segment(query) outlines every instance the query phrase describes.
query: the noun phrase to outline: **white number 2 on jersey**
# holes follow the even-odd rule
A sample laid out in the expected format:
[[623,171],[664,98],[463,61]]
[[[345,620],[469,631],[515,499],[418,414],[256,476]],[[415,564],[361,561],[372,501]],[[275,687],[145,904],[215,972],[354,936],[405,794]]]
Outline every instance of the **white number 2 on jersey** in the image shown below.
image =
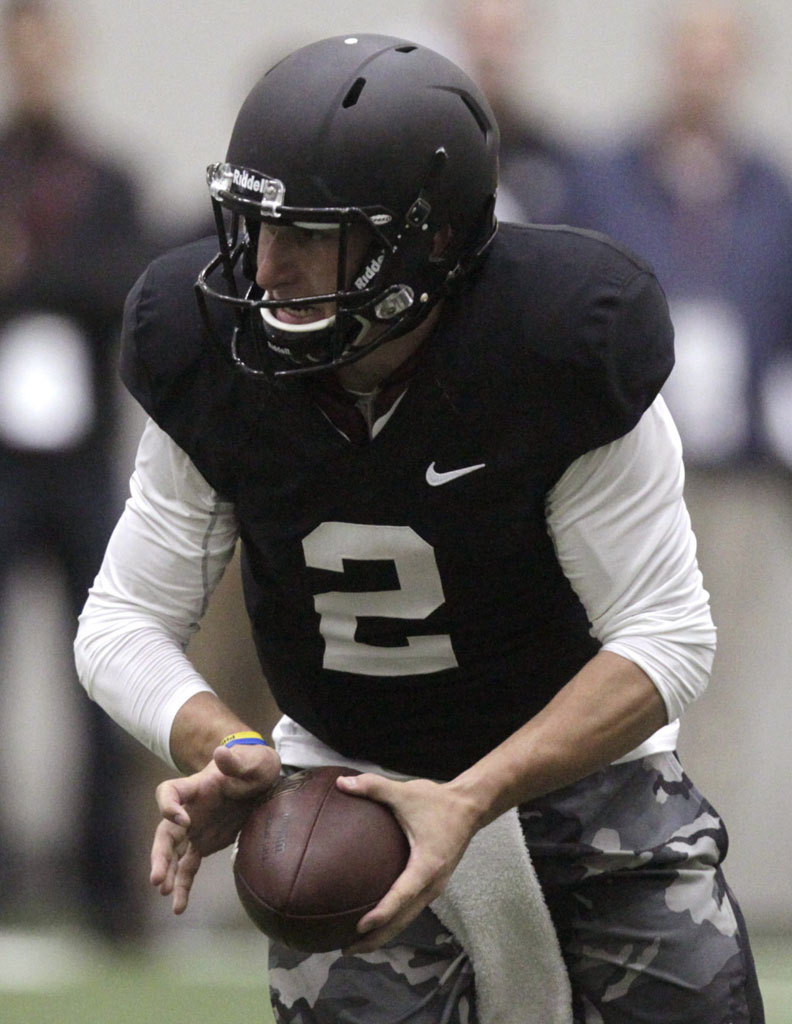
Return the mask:
[[424,619],[444,603],[445,598],[433,548],[410,527],[324,522],[302,540],[307,567],[344,573],[344,559],[388,561],[394,565],[400,585],[398,590],[359,593],[335,591],[318,594],[313,600],[320,619],[320,630],[325,642],[324,668],[366,675],[400,675],[425,674],[455,667],[457,663],[449,635],[406,636],[406,646],[380,647],[356,641],[358,618],[369,616],[416,620]]

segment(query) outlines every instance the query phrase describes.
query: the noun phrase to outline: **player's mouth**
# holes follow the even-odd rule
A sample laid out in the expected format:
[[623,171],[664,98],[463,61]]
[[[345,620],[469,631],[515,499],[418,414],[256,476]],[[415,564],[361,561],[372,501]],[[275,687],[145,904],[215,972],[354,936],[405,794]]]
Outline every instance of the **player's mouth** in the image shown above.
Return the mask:
[[285,305],[274,308],[273,312],[276,319],[284,324],[299,325],[307,324],[325,319],[332,315],[332,309],[321,305],[307,306],[293,306]]
[[279,320],[286,323],[298,324],[311,322],[322,318],[321,311],[318,307],[297,307],[288,306],[277,308],[276,315]]

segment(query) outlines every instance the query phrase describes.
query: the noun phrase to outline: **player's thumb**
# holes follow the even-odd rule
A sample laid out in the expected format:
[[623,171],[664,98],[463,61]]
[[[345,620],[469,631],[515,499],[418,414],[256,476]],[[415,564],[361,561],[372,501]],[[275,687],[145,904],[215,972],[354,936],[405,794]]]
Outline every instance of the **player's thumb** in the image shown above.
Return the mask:
[[241,744],[230,747],[220,746],[214,752],[214,761],[221,773],[235,782],[234,789],[239,791],[252,793],[269,787],[279,777],[280,763],[278,756],[271,747],[259,744],[250,746]]
[[379,802],[388,803],[393,793],[394,782],[374,773],[364,773],[359,775],[339,776],[336,784],[348,794],[369,798]]

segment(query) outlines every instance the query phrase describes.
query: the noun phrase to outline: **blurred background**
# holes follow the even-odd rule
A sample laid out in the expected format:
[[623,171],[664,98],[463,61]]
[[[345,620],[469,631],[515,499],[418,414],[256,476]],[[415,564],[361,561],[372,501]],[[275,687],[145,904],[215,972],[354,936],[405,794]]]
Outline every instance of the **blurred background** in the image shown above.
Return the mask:
[[[690,773],[726,819],[733,840],[726,871],[755,935],[772,1024],[792,1021],[792,743],[792,475],[792,5],[780,0],[754,5],[666,0],[405,0],[401,3],[240,0],[209,2],[66,0],[0,3],[0,740],[0,1012],[4,1019],[35,1021],[53,1006],[66,1021],[71,997],[83,1022],[150,1020],[146,984],[161,1021],[179,1018],[179,988],[208,987],[190,1020],[209,1020],[229,992],[267,1019],[262,984],[263,944],[237,906],[225,853],[205,863],[188,915],[175,920],[147,884],[148,846],[154,821],[153,787],[165,770],[94,711],[75,682],[70,659],[75,619],[123,502],[142,420],[114,380],[118,322],[124,295],[152,255],[209,229],[204,167],[223,156],[233,119],[254,75],[299,44],[330,34],[379,31],[427,43],[466,66],[487,91],[503,130],[501,218],[570,223],[606,231],[651,259],[668,294],[677,332],[677,367],[665,390],[686,447],[688,501],[720,638],[712,686],[683,722],[681,755]],[[190,653],[222,694],[242,689],[248,712],[267,732],[276,713],[253,657],[233,563]]]

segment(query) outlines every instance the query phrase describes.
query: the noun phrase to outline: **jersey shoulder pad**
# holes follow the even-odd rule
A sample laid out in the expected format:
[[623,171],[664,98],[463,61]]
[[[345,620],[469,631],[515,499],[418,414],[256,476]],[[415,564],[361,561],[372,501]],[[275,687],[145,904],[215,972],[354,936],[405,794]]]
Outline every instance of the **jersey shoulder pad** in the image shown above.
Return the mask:
[[[216,253],[217,240],[210,239],[181,248],[153,261],[132,290],[126,302],[122,337],[121,374],[124,383],[149,416],[186,452],[209,483],[222,494],[233,494],[234,470],[241,453],[250,447],[249,436],[257,417],[258,405],[252,393],[255,387],[236,368],[229,354],[205,329],[194,291],[198,274]],[[218,337],[231,337],[231,315],[223,309],[212,310]]]
[[127,297],[122,324],[120,369],[122,380],[147,413],[155,419],[184,374],[210,354],[211,344],[202,323],[195,295],[195,283],[200,271],[213,256],[217,246],[216,239],[205,239],[174,250],[155,259],[139,278]]
[[615,439],[630,430],[653,401],[673,367],[673,331],[665,296],[650,266],[638,256],[604,236],[572,228],[504,225],[477,281],[462,303],[464,334],[474,346],[474,336],[487,339],[477,346],[480,372],[482,359],[501,393],[512,395],[512,408],[528,407],[575,455]]

